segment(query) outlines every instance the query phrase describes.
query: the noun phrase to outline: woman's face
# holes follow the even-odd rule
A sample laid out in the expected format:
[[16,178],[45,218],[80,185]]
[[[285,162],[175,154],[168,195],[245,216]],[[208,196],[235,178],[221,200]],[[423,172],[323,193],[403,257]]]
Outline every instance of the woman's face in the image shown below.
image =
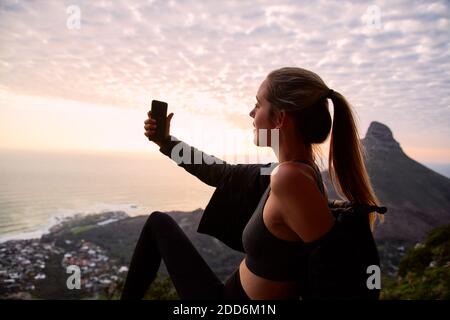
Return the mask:
[[[272,129],[276,126],[274,124],[270,119],[269,114],[270,103],[265,99],[266,95],[267,78],[265,79],[260,86],[257,93],[256,98],[256,103],[254,107],[249,114],[254,120],[253,121],[254,131],[253,129],[254,138],[254,142],[258,147],[260,144],[260,136],[267,136],[267,146],[271,146],[270,135],[270,129]],[[260,130],[265,129],[267,130]]]

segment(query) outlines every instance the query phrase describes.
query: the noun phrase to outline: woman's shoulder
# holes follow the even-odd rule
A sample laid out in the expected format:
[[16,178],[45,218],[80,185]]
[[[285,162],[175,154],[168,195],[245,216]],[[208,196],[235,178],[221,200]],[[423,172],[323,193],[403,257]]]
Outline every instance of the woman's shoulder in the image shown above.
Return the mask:
[[311,181],[315,182],[316,173],[314,168],[310,165],[300,162],[288,161],[284,161],[286,162],[279,163],[271,173],[271,182],[278,183],[288,184],[301,182],[307,179]]

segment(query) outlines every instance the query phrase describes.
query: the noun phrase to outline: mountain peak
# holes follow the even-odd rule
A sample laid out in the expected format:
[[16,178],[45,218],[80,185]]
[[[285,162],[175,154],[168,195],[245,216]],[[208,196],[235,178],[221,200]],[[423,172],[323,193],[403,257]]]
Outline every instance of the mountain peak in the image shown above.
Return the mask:
[[373,120],[370,124],[364,139],[363,138],[363,142],[366,148],[373,149],[389,151],[402,151],[400,145],[394,138],[392,132],[390,128],[384,124]]
[[366,136],[371,136],[378,137],[384,139],[393,139],[393,136],[392,132],[389,127],[382,123],[376,121],[372,121],[367,131]]

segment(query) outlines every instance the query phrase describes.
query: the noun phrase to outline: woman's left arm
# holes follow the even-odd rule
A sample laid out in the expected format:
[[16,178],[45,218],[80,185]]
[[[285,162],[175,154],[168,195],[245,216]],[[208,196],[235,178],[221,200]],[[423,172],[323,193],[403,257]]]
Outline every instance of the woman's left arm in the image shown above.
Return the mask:
[[329,209],[329,202],[324,200],[313,178],[305,171],[296,167],[295,169],[289,166],[284,165],[280,165],[271,177],[271,189],[274,197],[282,204],[281,213],[281,217],[285,224],[292,230],[306,243],[315,241],[320,238],[330,230],[334,224],[334,218]]

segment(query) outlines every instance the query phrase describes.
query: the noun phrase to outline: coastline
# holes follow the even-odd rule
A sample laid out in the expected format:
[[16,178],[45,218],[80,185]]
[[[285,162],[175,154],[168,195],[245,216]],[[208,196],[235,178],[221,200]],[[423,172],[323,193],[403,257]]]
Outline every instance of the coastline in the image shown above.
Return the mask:
[[[148,209],[139,207],[132,203],[125,203],[121,205],[115,204],[105,204],[101,203],[91,207],[79,210],[66,210],[62,213],[57,214],[48,218],[47,222],[41,227],[36,230],[30,231],[25,231],[12,233],[0,234],[0,244],[12,240],[24,240],[39,239],[47,233],[49,233],[52,228],[62,223],[75,217],[77,219],[81,219],[90,215],[103,214],[108,214],[109,212],[124,211],[128,217],[132,217],[147,214]],[[109,208],[114,207],[114,210]]]
[[[96,214],[78,214],[66,217],[46,228],[47,232],[43,232],[41,236],[22,239],[17,238],[5,240],[0,243],[0,299],[79,299],[84,297],[104,295],[115,291],[117,285],[121,282],[128,268],[111,256],[109,252],[97,244],[75,236],[80,235],[85,231],[130,218],[124,211],[110,211]],[[69,265],[77,265],[81,270],[83,276],[81,280],[84,290],[80,292],[69,290],[65,281],[67,277],[66,272]]]

